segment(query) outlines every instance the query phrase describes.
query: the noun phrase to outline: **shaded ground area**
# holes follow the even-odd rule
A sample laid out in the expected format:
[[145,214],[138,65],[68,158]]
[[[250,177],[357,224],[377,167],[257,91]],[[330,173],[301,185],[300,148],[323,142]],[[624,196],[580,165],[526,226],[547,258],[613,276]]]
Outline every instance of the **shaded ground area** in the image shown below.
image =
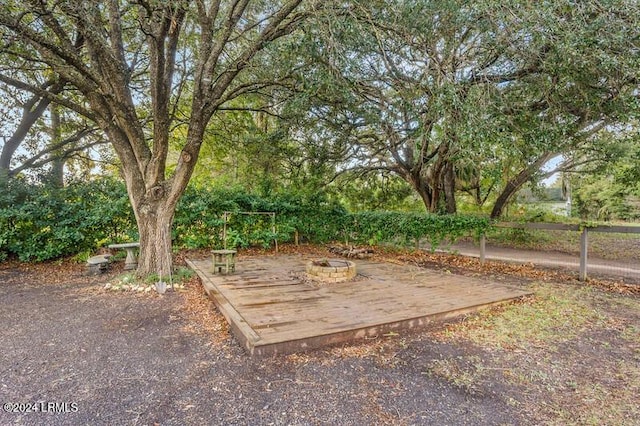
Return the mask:
[[214,311],[196,279],[183,291],[157,295],[106,291],[101,288],[110,277],[88,278],[79,266],[49,264],[33,268],[4,264],[0,270],[0,317],[3,321],[0,386],[0,403],[77,403],[77,413],[0,413],[0,424],[157,424],[168,425],[201,424],[474,424],[636,424],[640,414],[636,398],[640,388],[640,341],[638,335],[640,304],[638,297],[612,294],[597,289],[503,277],[505,281],[535,290],[537,297],[475,316],[458,323],[437,326],[427,332],[378,336],[364,344],[265,359],[250,359],[229,334],[223,318]]

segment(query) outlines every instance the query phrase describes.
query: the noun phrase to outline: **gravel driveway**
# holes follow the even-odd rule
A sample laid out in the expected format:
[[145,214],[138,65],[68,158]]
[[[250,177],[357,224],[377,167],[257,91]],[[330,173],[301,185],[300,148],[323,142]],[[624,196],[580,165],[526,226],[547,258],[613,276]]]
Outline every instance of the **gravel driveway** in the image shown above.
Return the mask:
[[[34,271],[20,267],[3,267],[0,271],[0,317],[2,321],[0,364],[0,401],[4,404],[0,416],[0,424],[37,425],[45,424],[68,425],[200,425],[205,424],[306,425],[436,424],[440,425],[527,424],[526,418],[509,403],[509,389],[501,387],[499,380],[477,393],[426,373],[428,364],[457,355],[468,349],[430,340],[429,334],[385,337],[363,345],[297,355],[258,359],[249,358],[224,329],[213,336],[205,329],[220,317],[203,324],[189,309],[188,296],[205,299],[198,287],[161,296],[149,294],[117,293],[103,290],[102,285],[109,277],[85,277],[81,267],[57,270],[53,264]],[[386,344],[384,339],[397,339],[393,344]]]

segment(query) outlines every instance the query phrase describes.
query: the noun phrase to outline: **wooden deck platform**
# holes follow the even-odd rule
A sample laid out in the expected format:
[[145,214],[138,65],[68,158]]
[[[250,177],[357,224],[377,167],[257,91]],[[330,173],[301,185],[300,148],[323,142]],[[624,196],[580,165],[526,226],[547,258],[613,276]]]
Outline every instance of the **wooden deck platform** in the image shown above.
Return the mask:
[[481,308],[522,297],[530,293],[523,290],[470,277],[443,273],[410,266],[357,260],[358,276],[351,282],[318,285],[306,279],[304,274],[306,257],[292,255],[239,258],[234,275],[213,275],[211,260],[189,260],[187,264],[198,273],[208,294],[228,321],[235,336],[251,355],[265,355],[294,352],[381,334],[396,330],[424,326],[430,323],[475,311]]

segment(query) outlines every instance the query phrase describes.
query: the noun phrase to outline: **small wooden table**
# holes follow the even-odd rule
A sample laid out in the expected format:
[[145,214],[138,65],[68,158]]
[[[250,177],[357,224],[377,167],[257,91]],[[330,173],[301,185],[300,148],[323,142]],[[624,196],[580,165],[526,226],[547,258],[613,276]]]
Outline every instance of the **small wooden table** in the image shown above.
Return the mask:
[[127,253],[127,256],[125,260],[125,270],[131,270],[136,269],[138,264],[137,259],[135,252],[140,246],[140,242],[132,242],[130,243],[112,244],[107,247],[117,249],[125,249]]
[[224,273],[227,274],[231,271],[231,272],[235,272],[235,258],[237,251],[235,250],[221,249],[223,250],[212,250],[213,264],[213,274],[220,273],[224,270]]

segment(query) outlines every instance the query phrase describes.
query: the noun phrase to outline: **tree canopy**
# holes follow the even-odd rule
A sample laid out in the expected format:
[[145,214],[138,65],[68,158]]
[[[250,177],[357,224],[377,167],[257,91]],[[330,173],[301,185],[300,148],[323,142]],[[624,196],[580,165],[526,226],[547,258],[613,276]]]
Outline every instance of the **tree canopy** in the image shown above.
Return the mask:
[[[637,171],[621,139],[636,140],[640,91],[640,5],[633,0],[532,2],[519,0],[442,1],[416,0],[326,2],[318,0],[183,0],[5,1],[0,12],[0,89],[14,100],[2,110],[13,110],[14,125],[3,141],[0,174],[10,176],[49,161],[63,161],[72,154],[107,139],[112,147],[136,218],[141,245],[140,274],[167,273],[171,267],[171,232],[175,209],[194,173],[199,183],[214,179],[243,184],[267,197],[279,187],[320,191],[331,186],[344,198],[366,193],[373,200],[348,202],[353,208],[404,206],[409,188],[430,212],[456,213],[463,198],[500,216],[518,189],[555,171],[593,173],[613,163],[626,170],[615,179],[620,183]],[[35,141],[30,158],[24,154],[30,140]],[[15,164],[16,152],[25,157],[22,165]],[[554,171],[541,169],[553,159]]]
[[607,161],[616,153],[615,138],[609,137],[638,114],[639,11],[636,2],[554,2],[533,4],[529,2],[399,1],[395,2],[354,2],[350,12],[338,20],[328,19],[310,33],[317,47],[311,50],[316,58],[312,72],[304,72],[305,83],[325,95],[309,99],[310,123],[335,138],[349,141],[349,167],[360,174],[390,172],[402,177],[419,194],[428,211],[456,212],[456,193],[469,192],[478,204],[483,204],[494,193],[492,216],[499,216],[507,202],[526,183],[542,176],[541,168],[552,159],[562,157],[556,171],[571,171],[587,163]]
[[[243,0],[229,1],[130,1],[106,0],[93,2],[61,1],[8,1],[0,11],[0,27],[2,31],[2,57],[11,64],[51,73],[71,87],[69,91],[57,93],[41,89],[27,74],[17,77],[5,71],[0,77],[4,83],[52,100],[95,123],[107,136],[118,156],[140,232],[141,252],[140,273],[168,273],[171,267],[171,225],[176,205],[192,174],[200,152],[206,128],[215,112],[233,100],[275,83],[282,76],[275,74],[273,80],[264,80],[260,74],[252,72],[266,46],[295,30],[313,7],[312,1],[301,8],[302,0],[267,2]],[[177,163],[170,174],[167,169],[170,140],[180,135]]]

